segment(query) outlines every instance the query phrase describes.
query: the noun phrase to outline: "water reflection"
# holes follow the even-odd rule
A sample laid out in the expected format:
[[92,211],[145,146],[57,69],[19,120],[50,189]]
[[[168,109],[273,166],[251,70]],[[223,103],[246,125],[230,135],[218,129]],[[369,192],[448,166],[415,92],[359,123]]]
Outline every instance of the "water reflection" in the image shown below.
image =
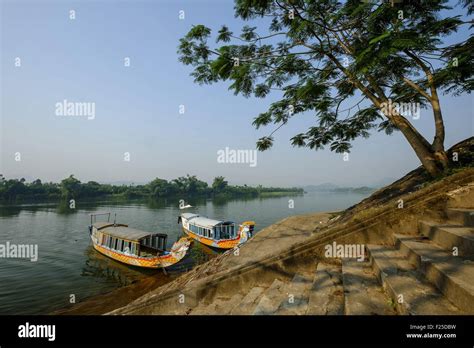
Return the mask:
[[133,283],[145,276],[149,276],[157,273],[156,270],[133,267],[119,262],[105,256],[98,252],[90,245],[85,250],[86,261],[80,276],[87,277],[103,278],[116,281],[122,286],[128,285]]
[[[125,205],[130,206],[145,206],[150,209],[157,210],[165,208],[174,207],[179,208],[179,203],[182,198],[176,197],[170,198],[138,198],[134,199],[118,198],[102,198],[82,200],[76,200],[73,205],[70,200],[63,200],[52,202],[27,202],[29,203],[16,202],[10,203],[4,202],[0,204],[0,217],[9,217],[18,216],[23,210],[33,214],[38,211],[50,210],[54,210],[57,214],[64,215],[76,214],[80,210],[94,211],[96,208],[104,205],[122,207]],[[186,200],[186,204],[190,204],[194,208],[207,205],[209,203],[216,207],[222,207],[231,202],[269,201],[282,199],[282,196],[254,197],[248,197],[232,198],[224,196],[217,196],[212,198],[200,197],[191,197]],[[302,196],[302,194],[294,194],[286,197],[291,197]],[[188,211],[194,210],[190,208]]]

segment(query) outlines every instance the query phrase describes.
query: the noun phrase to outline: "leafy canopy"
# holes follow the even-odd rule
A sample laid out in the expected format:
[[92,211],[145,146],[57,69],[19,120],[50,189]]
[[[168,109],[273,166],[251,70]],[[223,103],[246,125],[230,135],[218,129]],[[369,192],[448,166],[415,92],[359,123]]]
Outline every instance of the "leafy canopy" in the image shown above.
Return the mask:
[[[210,84],[219,81],[230,81],[229,90],[247,97],[265,98],[271,91],[279,91],[282,97],[254,119],[253,124],[257,128],[271,124],[283,126],[295,115],[309,111],[316,116],[315,124],[305,132],[294,136],[291,140],[294,146],[306,146],[317,150],[329,144],[331,150],[338,152],[349,151],[352,140],[358,137],[368,137],[372,128],[390,134],[398,128],[393,121],[382,114],[370,95],[381,101],[390,99],[394,102],[420,103],[421,107],[427,107],[429,99],[423,92],[430,86],[420,61],[433,70],[433,85],[447,93],[456,95],[473,90],[472,70],[474,41],[473,37],[446,45],[445,38],[458,31],[459,27],[473,25],[461,16],[440,17],[451,8],[446,0],[405,1],[400,0],[388,1],[358,0],[341,1],[329,0],[235,0],[235,15],[245,21],[269,23],[266,33],[257,34],[257,27],[245,25],[238,35],[224,25],[217,32],[214,38],[219,47],[211,47],[212,30],[204,25],[196,25],[181,39],[178,51],[181,63],[195,67],[192,74],[197,84]],[[256,143],[259,150],[266,150],[273,145],[273,132]],[[351,97],[362,99],[347,109],[340,106]],[[462,4],[471,15],[474,7],[471,1],[463,0]]]

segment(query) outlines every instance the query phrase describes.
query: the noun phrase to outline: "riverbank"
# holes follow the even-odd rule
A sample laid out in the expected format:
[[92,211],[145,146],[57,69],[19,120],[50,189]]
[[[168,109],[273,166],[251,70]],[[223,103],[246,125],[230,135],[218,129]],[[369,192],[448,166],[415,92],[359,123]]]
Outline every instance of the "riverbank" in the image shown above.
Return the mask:
[[130,285],[124,286],[106,293],[97,295],[87,298],[80,302],[52,312],[49,314],[56,315],[100,315],[114,310],[129,303],[151,291],[172,281],[175,278],[163,278],[161,277],[151,276],[147,278],[139,280]]
[[[408,230],[416,230],[417,220],[421,217],[442,220],[442,215],[448,201],[450,206],[473,206],[474,192],[472,184],[474,170],[468,169],[411,193],[410,191],[405,200],[426,198],[431,199],[429,211],[426,205],[404,211],[390,207],[391,215],[387,220],[377,217],[387,211],[387,202],[379,206],[379,193],[342,212],[319,212],[288,217],[263,229],[251,240],[240,248],[237,253],[230,251],[196,267],[189,272],[164,280],[152,276],[106,294],[95,296],[73,306],[53,313],[64,315],[101,314],[186,314],[204,301],[206,308],[223,297],[230,297],[237,292],[251,288],[256,284],[263,287],[268,286],[276,279],[289,281],[295,272],[315,272],[314,263],[308,261],[307,254],[309,250],[311,260],[320,257],[323,249],[313,247],[318,238],[330,232],[335,236],[332,240],[339,242],[390,243],[390,234]],[[175,303],[157,305],[178,293],[186,294],[189,306],[178,310]],[[349,231],[362,222],[363,233],[348,239],[339,237],[345,230]],[[365,222],[371,220],[371,216],[376,216],[375,228]],[[388,201],[390,206],[396,201],[397,195]],[[211,312],[201,311],[201,314],[218,314]],[[206,290],[199,293],[201,286]],[[195,304],[191,303],[201,297]]]
[[[394,237],[401,233],[408,237],[417,235],[420,221],[425,219],[441,225],[446,223],[447,213],[457,208],[474,209],[474,170],[468,168],[439,180],[434,181],[423,187],[416,187],[413,173],[391,185],[390,189],[404,192],[408,188],[408,193],[394,194],[381,204],[379,192],[340,214],[308,214],[290,217],[268,227],[240,248],[238,252],[228,252],[182,275],[172,282],[154,290],[109,314],[176,314],[180,315],[195,314],[288,314],[288,307],[284,302],[287,295],[293,291],[304,288],[304,313],[292,307],[290,312],[294,314],[398,314],[411,313],[409,307],[396,308],[386,305],[397,301],[379,285],[368,261],[344,266],[339,258],[325,257],[326,245],[375,245],[394,254]],[[411,295],[420,309],[411,314],[464,314],[462,307],[454,307],[440,294],[425,299],[426,291],[436,291],[431,287]],[[351,286],[341,287],[343,276],[351,273],[352,280],[365,274],[372,285],[368,288],[361,287],[360,279]],[[312,297],[314,301],[323,300],[308,310],[309,298],[307,284],[312,282],[315,276],[313,286],[320,288]],[[470,264],[461,263],[459,268],[471,281],[473,269]],[[401,286],[418,291],[413,284],[419,284],[419,280],[408,278]],[[330,273],[332,282],[325,285],[323,280]],[[360,308],[351,306],[352,301],[363,304]],[[447,306],[436,307],[437,298]],[[345,305],[344,299],[350,295],[351,301]],[[399,199],[405,203],[400,208]],[[401,253],[394,260],[400,260]]]
[[157,178],[146,184],[134,184],[124,185],[102,184],[95,181],[82,182],[72,175],[58,183],[43,183],[39,178],[29,183],[24,179],[7,179],[0,174],[0,203],[51,201],[62,201],[69,204],[71,199],[84,201],[90,199],[112,199],[117,201],[135,199],[169,199],[178,202],[185,196],[189,199],[210,198],[248,198],[302,194],[305,190],[296,187],[288,188],[239,185],[230,185],[223,176],[216,177],[210,185],[194,176],[189,175],[168,181],[163,179]]
[[[422,238],[420,224],[425,219],[436,225],[452,223],[449,217],[457,208],[474,209],[474,169],[472,169],[474,140],[469,139],[451,149],[458,151],[462,160],[460,166],[441,178],[433,179],[428,178],[422,168],[418,168],[392,184],[379,190],[359,203],[339,213],[313,213],[288,217],[260,231],[256,236],[236,250],[231,250],[148,292],[122,307],[108,313],[115,314],[228,314],[227,310],[256,293],[252,311],[257,311],[255,300],[266,302],[261,292],[283,294],[294,286],[292,279],[305,279],[321,268],[322,274],[332,274],[332,268],[337,268],[335,280],[343,275],[341,260],[325,258],[325,246],[339,244],[376,245],[380,248],[392,248],[400,242],[400,234]],[[361,274],[371,274],[373,288],[363,290],[352,286],[352,292],[369,291],[356,301],[371,299],[373,294],[384,293],[382,297],[378,296],[381,314],[392,312],[394,308],[385,308],[384,303],[397,302],[376,283],[376,274],[364,264],[364,271],[352,267],[351,271]],[[334,306],[333,300],[339,301],[336,312],[341,315],[341,299],[347,290],[333,284],[326,293],[319,293],[316,298],[329,296],[328,302],[318,306],[324,315],[330,313]],[[422,298],[419,302],[425,305],[422,310],[427,314],[437,310],[432,300]],[[363,313],[348,306],[344,307],[347,314],[373,314],[370,309],[374,305],[369,301]],[[466,278],[470,280],[472,269],[468,266]],[[439,314],[450,313],[447,305]],[[398,308],[400,315],[409,309]],[[185,298],[185,302],[177,302],[180,297]],[[411,287],[409,280],[405,286]],[[278,305],[272,313],[277,313]]]
[[[248,262],[249,259],[266,257],[287,247],[300,242],[311,236],[314,230],[325,226],[339,213],[333,212],[320,212],[288,217],[278,222],[259,231],[252,240],[252,247],[249,252],[242,253],[240,258],[234,258],[232,262],[227,263],[225,267],[238,267],[241,262]],[[53,312],[50,314],[65,315],[95,315],[104,314],[127,305],[137,299],[169,283],[171,283],[179,278],[186,277],[186,274],[177,274],[166,277],[160,277],[152,276],[139,280],[134,283],[103,294],[90,297],[78,303]],[[192,273],[206,269],[214,262],[212,260],[196,267],[192,271]],[[273,241],[268,244],[267,241]]]

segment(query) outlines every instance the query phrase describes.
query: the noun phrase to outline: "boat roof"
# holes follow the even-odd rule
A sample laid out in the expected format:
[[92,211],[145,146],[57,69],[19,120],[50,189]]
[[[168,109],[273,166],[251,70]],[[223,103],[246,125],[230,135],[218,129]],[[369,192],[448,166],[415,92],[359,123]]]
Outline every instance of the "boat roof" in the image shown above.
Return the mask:
[[133,241],[137,241],[154,234],[149,232],[127,227],[127,225],[121,225],[119,224],[115,225],[112,223],[108,223],[100,222],[94,224],[95,228],[102,230],[100,231],[104,233],[121,239],[125,239]]
[[181,216],[194,224],[204,227],[209,227],[211,228],[218,225],[226,223],[234,223],[231,221],[223,221],[211,219],[192,213],[182,213]]
[[[94,221],[93,226],[97,228],[98,230],[103,228],[107,226],[112,226],[115,224],[112,222],[105,222],[101,221],[103,222],[95,222]],[[119,224],[122,226],[127,226],[125,225]]]

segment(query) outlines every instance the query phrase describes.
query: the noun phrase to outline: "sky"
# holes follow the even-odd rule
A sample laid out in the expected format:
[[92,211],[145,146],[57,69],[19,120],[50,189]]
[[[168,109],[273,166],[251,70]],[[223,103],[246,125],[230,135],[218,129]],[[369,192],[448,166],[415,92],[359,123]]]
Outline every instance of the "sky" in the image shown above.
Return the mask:
[[[157,177],[169,180],[188,173],[210,183],[215,176],[223,176],[232,184],[275,186],[301,186],[329,182],[344,186],[373,186],[388,179],[396,179],[420,165],[417,157],[399,131],[391,136],[376,132],[368,139],[356,139],[347,162],[341,155],[327,150],[319,151],[291,146],[289,138],[315,124],[315,116],[311,114],[298,115],[276,133],[274,146],[268,151],[258,152],[256,166],[245,163],[219,163],[218,152],[222,150],[255,150],[256,140],[274,130],[274,125],[256,130],[251,124],[255,116],[267,110],[272,101],[278,100],[278,94],[262,99],[235,96],[225,83],[201,86],[193,82],[192,68],[179,63],[177,49],[180,40],[194,24],[203,24],[217,31],[224,23],[237,33],[245,23],[234,17],[233,2],[229,0],[95,1],[43,1],[1,0],[1,65],[0,171],[5,177],[58,182],[71,174],[82,181],[145,183]],[[474,104],[472,94],[459,97],[440,96],[445,119],[447,148],[474,134]],[[58,115],[57,103],[65,101],[95,103],[95,117]],[[434,131],[431,110],[422,110],[420,119],[412,122],[431,141]],[[466,37],[470,34],[463,29],[456,37]],[[70,10],[75,11],[75,19],[70,19]],[[128,57],[131,66],[123,66]],[[184,105],[184,113],[180,113],[180,105]],[[185,17],[179,18],[182,9]]]

